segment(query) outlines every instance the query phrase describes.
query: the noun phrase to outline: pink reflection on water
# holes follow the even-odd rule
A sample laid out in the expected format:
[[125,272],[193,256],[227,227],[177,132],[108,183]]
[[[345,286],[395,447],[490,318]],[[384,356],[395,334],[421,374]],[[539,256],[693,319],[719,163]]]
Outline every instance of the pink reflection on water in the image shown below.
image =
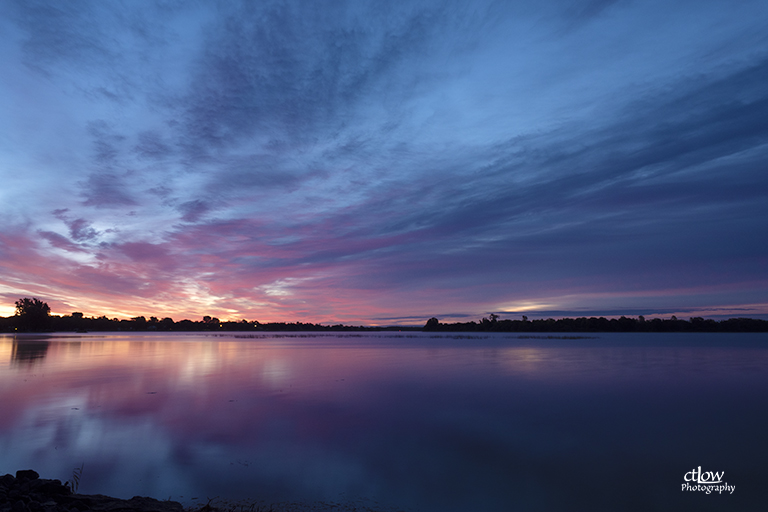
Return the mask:
[[[730,399],[731,414],[747,415],[736,400],[743,389],[763,389],[767,351],[759,345],[706,344],[706,339],[677,337],[670,343],[644,344],[644,338],[620,337],[613,341],[467,336],[434,338],[426,334],[219,336],[200,334],[108,334],[0,337],[0,474],[32,466],[48,478],[68,479],[74,466],[87,463],[82,491],[130,497],[138,493],[164,498],[208,494],[328,497],[344,493],[385,497],[393,504],[408,503],[423,510],[448,510],[446,502],[466,505],[487,499],[486,511],[523,491],[493,486],[501,474],[516,481],[538,471],[541,486],[553,472],[584,465],[584,461],[620,449],[630,454],[624,464],[647,463],[644,455],[632,455],[632,445],[664,447],[654,465],[675,463],[675,450],[690,450],[686,422],[710,415],[707,400]],[[766,396],[752,392],[751,401],[766,404]],[[713,425],[711,435],[723,435],[722,425]],[[598,465],[591,470],[611,474],[615,471]],[[748,441],[752,433],[732,431]]]

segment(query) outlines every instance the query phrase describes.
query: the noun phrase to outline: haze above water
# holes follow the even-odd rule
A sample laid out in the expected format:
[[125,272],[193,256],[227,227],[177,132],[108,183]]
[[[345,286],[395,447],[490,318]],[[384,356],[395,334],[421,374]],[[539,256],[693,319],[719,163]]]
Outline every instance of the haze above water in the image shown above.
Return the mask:
[[[0,474],[33,467],[45,478],[70,479],[74,467],[84,466],[79,492],[120,496],[147,495],[192,504],[216,496],[235,500],[352,502],[379,510],[448,511],[569,510],[761,510],[768,499],[763,480],[768,443],[768,336],[764,334],[593,334],[594,338],[472,334],[387,333],[217,335],[194,333],[0,335]],[[700,465],[704,471],[722,471],[734,494],[681,492],[684,474]]]

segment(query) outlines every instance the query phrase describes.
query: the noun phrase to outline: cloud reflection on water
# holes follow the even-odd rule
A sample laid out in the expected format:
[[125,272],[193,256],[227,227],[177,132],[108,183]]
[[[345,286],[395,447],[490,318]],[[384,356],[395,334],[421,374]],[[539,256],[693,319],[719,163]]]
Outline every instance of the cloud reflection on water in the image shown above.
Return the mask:
[[[509,503],[547,511],[569,503],[593,503],[598,492],[608,504],[653,506],[652,495],[668,498],[678,482],[677,468],[704,460],[728,464],[727,471],[746,471],[759,465],[754,455],[767,445],[758,427],[765,424],[768,395],[764,370],[768,355],[755,336],[676,336],[668,339],[633,336],[576,340],[521,339],[486,336],[473,339],[426,336],[307,336],[243,339],[192,334],[47,337],[47,351],[29,364],[11,364],[13,356],[42,341],[0,336],[0,473],[33,466],[46,477],[68,479],[72,468],[86,462],[81,491],[130,497],[137,494],[184,499],[217,495],[270,499],[339,499],[340,495],[374,497],[383,503],[423,510],[507,510]],[[636,484],[616,475],[623,470]],[[692,438],[691,424],[699,429]]]

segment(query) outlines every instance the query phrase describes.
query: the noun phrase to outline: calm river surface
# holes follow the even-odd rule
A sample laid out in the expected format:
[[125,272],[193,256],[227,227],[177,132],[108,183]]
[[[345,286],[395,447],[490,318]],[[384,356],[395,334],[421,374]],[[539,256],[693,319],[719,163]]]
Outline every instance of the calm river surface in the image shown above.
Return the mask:
[[[567,339],[568,335],[383,333],[215,333],[103,333],[0,336],[0,475],[32,467],[45,478],[71,479],[73,468],[83,466],[79,492],[123,496],[146,495],[191,504],[213,498],[349,503],[374,509],[422,512],[625,510],[765,510],[768,497],[768,334],[592,334],[593,338]],[[700,467],[702,472],[725,472],[722,481],[735,489],[721,494],[681,490],[687,473]]]

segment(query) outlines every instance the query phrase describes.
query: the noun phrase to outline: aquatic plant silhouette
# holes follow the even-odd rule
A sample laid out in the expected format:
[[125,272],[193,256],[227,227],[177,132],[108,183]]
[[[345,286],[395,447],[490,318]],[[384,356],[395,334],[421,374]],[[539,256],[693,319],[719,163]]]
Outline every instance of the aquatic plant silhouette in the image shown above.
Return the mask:
[[72,478],[65,483],[68,485],[73,493],[77,494],[84,466],[84,461],[79,468],[74,468],[73,471]]

